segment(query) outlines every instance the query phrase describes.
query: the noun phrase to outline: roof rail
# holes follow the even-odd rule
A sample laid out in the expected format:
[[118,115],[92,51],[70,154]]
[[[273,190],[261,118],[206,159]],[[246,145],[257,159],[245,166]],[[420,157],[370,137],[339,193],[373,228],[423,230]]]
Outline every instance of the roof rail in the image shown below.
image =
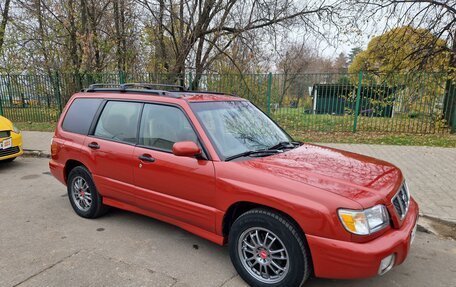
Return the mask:
[[[177,94],[177,92],[182,92],[186,91],[185,87],[177,85],[160,84],[148,83],[131,83],[119,84],[99,83],[95,83],[97,84],[92,84],[86,89],[82,91],[87,92],[119,92],[126,93],[124,92],[137,93],[145,93],[176,98],[180,98],[180,95]],[[154,87],[162,87],[175,88],[178,90],[172,91],[158,89],[154,89]]]
[[[175,98],[179,98],[187,94],[207,94],[226,95],[235,97],[239,97],[236,95],[227,93],[211,91],[207,91],[187,90],[184,86],[178,85],[165,84],[145,83],[129,83],[119,84],[99,83],[92,84],[86,89],[81,91],[86,92],[119,92],[123,93],[127,92],[134,93],[144,93],[157,95],[162,96],[166,96]],[[154,87],[159,87],[174,88],[177,90],[168,90],[154,89]]]

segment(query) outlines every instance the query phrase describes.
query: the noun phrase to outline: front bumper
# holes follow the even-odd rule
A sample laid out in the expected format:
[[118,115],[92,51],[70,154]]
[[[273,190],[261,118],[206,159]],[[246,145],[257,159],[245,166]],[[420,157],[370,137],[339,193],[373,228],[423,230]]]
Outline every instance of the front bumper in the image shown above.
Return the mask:
[[[8,149],[2,150],[0,150],[0,161],[8,159],[17,157],[23,154],[22,141],[22,135],[13,133],[11,135],[12,143],[12,147]],[[6,139],[7,138],[1,138],[0,141],[2,141]]]
[[400,229],[392,229],[374,240],[364,243],[359,243],[336,240],[309,235],[306,236],[311,252],[314,266],[315,276],[323,278],[344,279],[366,278],[376,276],[379,270],[381,260],[390,255],[395,253],[395,258],[394,267],[404,262],[410,249],[411,239],[411,234],[417,221],[419,208],[415,201],[412,198],[408,213]]

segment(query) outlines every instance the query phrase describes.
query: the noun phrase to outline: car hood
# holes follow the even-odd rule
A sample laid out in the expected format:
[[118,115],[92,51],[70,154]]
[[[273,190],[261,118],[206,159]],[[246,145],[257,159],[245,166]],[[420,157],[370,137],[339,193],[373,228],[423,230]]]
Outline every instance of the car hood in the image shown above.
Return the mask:
[[0,130],[12,130],[12,124],[9,120],[4,117],[0,116]]
[[387,162],[358,154],[336,149],[315,145],[305,144],[297,148],[285,152],[271,156],[245,161],[238,161],[237,164],[263,172],[267,172],[275,176],[288,179],[341,195],[359,203],[364,207],[368,207],[378,203],[388,204],[402,183],[403,179],[401,171],[393,165]]

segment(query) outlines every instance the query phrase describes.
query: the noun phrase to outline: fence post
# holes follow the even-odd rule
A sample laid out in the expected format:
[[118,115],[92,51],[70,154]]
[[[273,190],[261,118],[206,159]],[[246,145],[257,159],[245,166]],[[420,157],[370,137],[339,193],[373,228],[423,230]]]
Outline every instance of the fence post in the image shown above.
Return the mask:
[[271,99],[272,81],[272,74],[270,71],[268,75],[267,90],[267,115],[270,115],[270,109]]
[[356,100],[355,111],[353,127],[353,133],[355,133],[357,129],[357,123],[360,106],[360,102],[361,94],[362,87],[363,73],[364,72],[360,71],[358,77],[358,86]]
[[60,80],[58,71],[55,71],[54,76],[55,80],[54,81],[54,95],[57,101],[58,106],[59,108],[59,112],[61,113],[63,108],[62,105],[60,89]]
[[117,72],[119,73],[119,83],[121,84],[125,84],[125,73],[126,72],[122,71]]

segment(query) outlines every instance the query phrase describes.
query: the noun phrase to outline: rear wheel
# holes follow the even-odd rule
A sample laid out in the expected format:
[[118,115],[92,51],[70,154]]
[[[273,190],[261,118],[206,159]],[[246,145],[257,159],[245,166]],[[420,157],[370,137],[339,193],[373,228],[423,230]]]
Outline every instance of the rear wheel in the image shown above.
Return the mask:
[[90,173],[84,166],[77,166],[70,171],[68,178],[67,190],[70,202],[74,210],[79,216],[87,218],[96,218],[106,213],[108,207],[102,203],[102,198],[96,188]]
[[296,226],[286,217],[278,213],[265,209],[255,209],[242,214],[233,224],[229,236],[229,242],[230,256],[234,266],[239,274],[246,282],[252,286],[270,287],[274,286],[301,286],[307,280],[311,273],[311,265],[310,254],[305,239],[298,231]]

